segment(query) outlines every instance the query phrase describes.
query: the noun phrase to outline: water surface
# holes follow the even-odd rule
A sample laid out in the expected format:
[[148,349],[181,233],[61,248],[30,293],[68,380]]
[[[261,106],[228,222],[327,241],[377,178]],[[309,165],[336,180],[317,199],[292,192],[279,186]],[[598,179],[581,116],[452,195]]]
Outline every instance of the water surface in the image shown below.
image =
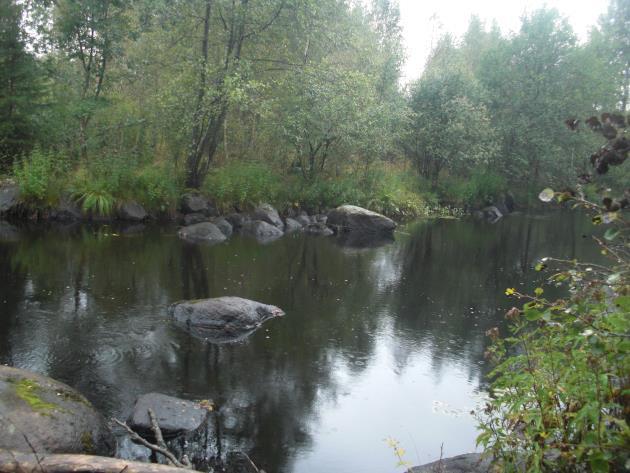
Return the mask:
[[[137,395],[153,391],[191,399],[212,399],[218,408],[222,448],[243,449],[267,472],[396,472],[396,458],[384,439],[393,437],[407,450],[406,459],[415,464],[437,459],[442,445],[446,456],[475,450],[475,421],[469,414],[484,387],[486,329],[503,323],[503,312],[513,304],[503,293],[507,286],[530,291],[542,276],[531,268],[543,256],[595,258],[589,222],[572,213],[556,213],[543,216],[511,216],[494,225],[472,220],[429,220],[400,227],[394,243],[376,248],[354,248],[341,245],[336,239],[293,235],[264,246],[239,237],[217,246],[190,245],[177,240],[175,227],[120,228],[82,226],[26,229],[0,240],[0,362],[43,373],[77,388],[107,416],[126,417]],[[168,320],[165,307],[174,300],[236,295],[280,306],[288,315],[270,322],[242,343],[212,346],[188,335]]]

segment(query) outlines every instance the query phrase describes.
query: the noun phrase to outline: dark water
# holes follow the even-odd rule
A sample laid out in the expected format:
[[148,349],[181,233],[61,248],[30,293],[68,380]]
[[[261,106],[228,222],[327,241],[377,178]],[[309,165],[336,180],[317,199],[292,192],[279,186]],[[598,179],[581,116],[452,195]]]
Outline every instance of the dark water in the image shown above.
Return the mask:
[[[485,330],[502,322],[503,311],[513,304],[504,294],[506,286],[531,290],[540,275],[531,269],[537,258],[549,255],[568,258],[597,256],[588,236],[593,230],[588,222],[569,212],[536,217],[512,216],[494,225],[470,220],[442,220],[418,222],[400,228],[395,243],[379,248],[356,249],[340,246],[334,238],[290,236],[265,246],[239,237],[215,247],[185,245],[176,238],[174,228],[150,228],[140,233],[107,228],[32,229],[0,239],[0,362],[39,372],[68,383],[83,393],[107,416],[126,417],[137,395],[152,391],[193,399],[212,399],[219,409],[222,447],[243,449],[267,472],[396,472],[396,457],[383,439],[393,437],[407,450],[406,459],[415,464],[437,458],[442,442],[447,456],[475,450],[474,420],[468,413],[483,390]],[[166,305],[178,299],[236,295],[280,306],[288,316],[270,322],[243,343],[220,346],[205,344],[175,327],[166,316]]]

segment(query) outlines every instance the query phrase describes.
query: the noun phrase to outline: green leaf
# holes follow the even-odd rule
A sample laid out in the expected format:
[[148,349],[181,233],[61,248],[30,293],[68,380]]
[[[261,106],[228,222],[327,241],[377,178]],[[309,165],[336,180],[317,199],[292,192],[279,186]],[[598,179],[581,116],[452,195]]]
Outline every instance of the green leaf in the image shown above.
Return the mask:
[[630,312],[630,296],[621,296],[615,299],[615,305],[620,308],[623,312]]
[[605,232],[604,237],[606,240],[611,241],[615,239],[620,233],[620,230],[615,228],[610,228]]

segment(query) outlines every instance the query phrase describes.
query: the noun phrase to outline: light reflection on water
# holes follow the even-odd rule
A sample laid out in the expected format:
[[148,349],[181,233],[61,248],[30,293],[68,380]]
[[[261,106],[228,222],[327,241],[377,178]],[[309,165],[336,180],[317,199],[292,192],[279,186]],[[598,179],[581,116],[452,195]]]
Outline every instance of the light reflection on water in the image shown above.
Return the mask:
[[[175,228],[149,228],[143,233],[113,237],[111,230],[85,227],[23,230],[20,239],[0,242],[0,362],[46,374],[76,387],[108,416],[126,417],[136,396],[153,390],[190,399],[212,399],[219,409],[223,447],[245,449],[259,466],[270,472],[306,472],[395,471],[396,458],[383,439],[393,437],[407,450],[406,459],[414,464],[437,459],[443,442],[445,456],[473,451],[476,433],[470,411],[483,391],[485,330],[502,322],[502,314],[512,303],[502,294],[507,286],[531,290],[541,276],[530,269],[538,257],[596,257],[587,236],[592,230],[587,222],[571,213],[540,217],[511,216],[495,225],[469,220],[419,222],[405,226],[392,244],[376,248],[348,248],[331,239],[293,235],[264,246],[237,237],[216,247],[186,245],[175,238]],[[175,327],[166,316],[166,306],[175,300],[235,294],[283,307],[288,316],[270,322],[243,343],[219,346],[205,344]]]

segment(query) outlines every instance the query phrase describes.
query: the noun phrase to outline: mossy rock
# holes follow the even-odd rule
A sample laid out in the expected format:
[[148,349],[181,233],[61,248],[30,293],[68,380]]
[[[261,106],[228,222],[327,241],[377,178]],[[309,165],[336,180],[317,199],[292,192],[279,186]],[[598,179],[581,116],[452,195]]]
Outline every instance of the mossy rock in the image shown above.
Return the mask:
[[75,390],[64,384],[47,377],[15,368],[0,366],[0,448],[29,452],[68,453],[77,453],[103,455],[110,455],[114,453],[115,441],[104,419],[94,408],[88,400]]

